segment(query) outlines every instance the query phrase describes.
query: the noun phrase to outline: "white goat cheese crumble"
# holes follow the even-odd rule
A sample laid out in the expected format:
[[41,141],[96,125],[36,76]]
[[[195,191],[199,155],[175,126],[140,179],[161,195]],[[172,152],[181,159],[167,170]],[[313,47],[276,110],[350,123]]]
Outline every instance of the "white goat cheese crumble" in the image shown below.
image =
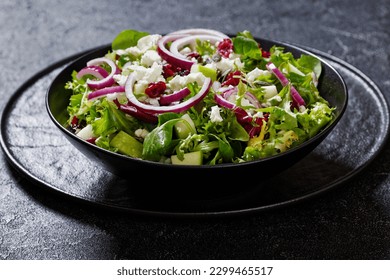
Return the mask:
[[215,123],[218,122],[222,122],[223,120],[223,119],[220,114],[220,108],[216,105],[211,107],[210,118],[211,122]]

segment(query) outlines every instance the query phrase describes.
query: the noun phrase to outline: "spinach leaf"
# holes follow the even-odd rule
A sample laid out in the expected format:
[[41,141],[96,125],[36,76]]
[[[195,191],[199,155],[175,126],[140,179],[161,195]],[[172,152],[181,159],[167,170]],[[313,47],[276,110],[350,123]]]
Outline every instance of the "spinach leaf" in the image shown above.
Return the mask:
[[245,57],[257,60],[260,60],[262,57],[261,51],[259,47],[257,42],[254,39],[242,36],[238,36],[232,39],[233,43],[234,51],[235,53],[243,55]]
[[145,36],[149,35],[149,33],[135,30],[127,29],[129,30],[124,30],[119,33],[114,39],[112,42],[112,49],[114,50],[121,49],[125,49],[134,46],[136,46],[139,39]]
[[145,137],[143,145],[143,153],[142,155],[143,159],[154,161],[158,161],[165,155],[169,154],[172,150],[177,144],[178,140],[173,140],[173,133],[174,125],[182,119],[178,118],[176,119],[172,119],[155,128]]

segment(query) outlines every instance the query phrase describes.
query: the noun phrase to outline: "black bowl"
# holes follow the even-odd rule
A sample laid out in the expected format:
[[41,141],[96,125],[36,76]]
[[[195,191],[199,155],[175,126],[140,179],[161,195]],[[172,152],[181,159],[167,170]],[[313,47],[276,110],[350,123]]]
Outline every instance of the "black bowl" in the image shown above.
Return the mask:
[[[46,105],[49,116],[54,123],[70,142],[81,152],[91,160],[98,163],[107,170],[130,181],[132,186],[141,186],[147,188],[158,189],[162,187],[167,190],[183,191],[185,193],[192,191],[197,192],[201,190],[209,191],[214,190],[222,190],[226,191],[238,189],[258,184],[262,179],[274,176],[295,164],[307,155],[324,140],[340,120],[346,109],[348,98],[347,87],[341,75],[328,63],[319,57],[323,67],[318,86],[321,94],[330,104],[336,108],[334,118],[322,131],[312,138],[298,146],[280,154],[263,159],[236,164],[230,163],[211,166],[189,166],[173,165],[132,158],[102,149],[79,138],[68,129],[66,122],[68,118],[67,108],[71,91],[64,89],[65,83],[70,80],[72,71],[83,68],[88,60],[105,55],[110,49],[110,44],[96,49],[67,65],[55,78],[48,89],[46,96]],[[262,39],[256,39],[266,50],[275,45],[282,46],[297,58],[302,54],[313,54],[302,48],[286,43]]]

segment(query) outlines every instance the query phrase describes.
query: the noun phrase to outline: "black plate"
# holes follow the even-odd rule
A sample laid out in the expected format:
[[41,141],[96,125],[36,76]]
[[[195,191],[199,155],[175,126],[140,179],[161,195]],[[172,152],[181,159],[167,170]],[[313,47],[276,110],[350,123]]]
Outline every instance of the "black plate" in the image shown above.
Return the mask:
[[[9,161],[19,172],[38,185],[84,202],[119,210],[129,211],[135,213],[184,216],[228,215],[250,213],[267,210],[289,205],[313,197],[341,184],[358,173],[376,157],[383,147],[389,135],[389,111],[387,102],[379,88],[363,73],[351,65],[332,56],[315,50],[308,50],[324,59],[340,73],[346,82],[349,92],[349,105],[342,119],[324,141],[304,159],[275,177],[269,179],[263,178],[253,187],[231,195],[205,198],[188,196],[179,198],[169,195],[142,192],[142,188],[131,189],[127,180],[116,176],[89,160],[64,138],[62,134],[49,119],[45,107],[45,92],[58,73],[70,62],[84,53],[67,58],[43,70],[24,83],[12,96],[4,109],[1,120],[1,145]],[[148,179],[139,174],[135,179],[138,184],[147,184]]]

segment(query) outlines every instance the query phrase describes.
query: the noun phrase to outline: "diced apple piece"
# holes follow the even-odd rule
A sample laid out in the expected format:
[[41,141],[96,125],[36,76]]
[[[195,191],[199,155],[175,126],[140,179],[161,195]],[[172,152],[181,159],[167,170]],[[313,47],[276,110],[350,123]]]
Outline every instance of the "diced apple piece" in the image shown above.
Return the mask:
[[203,163],[203,155],[202,151],[194,151],[196,152],[185,153],[184,156],[183,160],[180,160],[177,155],[172,155],[171,158],[172,164],[181,165],[202,165]]
[[181,117],[184,121],[177,122],[174,127],[175,129],[176,134],[179,139],[184,139],[188,137],[188,135],[197,133],[196,132],[195,125],[193,121],[188,114],[185,114]]
[[130,135],[123,131],[119,131],[117,135],[114,136],[110,143],[113,147],[117,148],[120,153],[133,157],[140,158],[142,157],[143,144]]

